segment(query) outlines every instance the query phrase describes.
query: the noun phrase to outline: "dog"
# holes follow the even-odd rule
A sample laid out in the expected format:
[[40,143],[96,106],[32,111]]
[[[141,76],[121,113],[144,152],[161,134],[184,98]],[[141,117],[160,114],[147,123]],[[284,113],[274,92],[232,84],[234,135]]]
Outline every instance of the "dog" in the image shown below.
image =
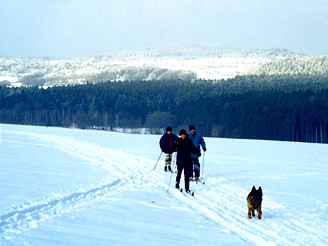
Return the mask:
[[247,197],[248,213],[248,218],[250,219],[255,216],[255,210],[257,210],[258,215],[258,219],[261,219],[262,217],[262,211],[261,207],[262,201],[262,197],[263,195],[261,186],[256,190],[255,186],[253,186],[251,191],[248,195]]

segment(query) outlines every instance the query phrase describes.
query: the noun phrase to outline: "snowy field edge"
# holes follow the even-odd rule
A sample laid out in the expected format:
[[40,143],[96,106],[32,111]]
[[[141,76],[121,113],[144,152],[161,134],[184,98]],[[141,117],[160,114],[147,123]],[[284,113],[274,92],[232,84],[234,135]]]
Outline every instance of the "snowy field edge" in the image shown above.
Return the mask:
[[[328,245],[327,211],[328,201],[326,194],[328,183],[327,153],[328,145],[318,144],[271,141],[205,138],[209,150],[202,157],[205,185],[191,182],[191,189],[195,191],[194,197],[182,193],[174,188],[175,175],[163,172],[164,160],[163,155],[154,171],[152,170],[160,154],[158,143],[160,135],[140,135],[88,130],[12,125],[1,124],[0,151],[1,162],[0,171],[1,184],[0,189],[0,245],[91,245],[112,245],[188,245],[192,244],[207,245]],[[247,219],[247,210],[246,197],[253,185],[263,187],[263,219]]]

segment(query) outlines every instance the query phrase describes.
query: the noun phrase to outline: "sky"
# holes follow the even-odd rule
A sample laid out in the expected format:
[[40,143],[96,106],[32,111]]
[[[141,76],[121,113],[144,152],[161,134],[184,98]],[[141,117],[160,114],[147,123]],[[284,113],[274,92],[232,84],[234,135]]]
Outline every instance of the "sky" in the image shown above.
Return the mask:
[[326,0],[305,0],[299,1],[289,0],[193,0],[64,0],[0,0],[0,56],[19,56],[23,57],[38,56],[69,57],[81,56],[110,55],[124,51],[130,51],[174,45],[181,45],[202,44],[226,46],[242,49],[261,48],[285,48],[295,52],[317,55],[328,55],[328,6]]

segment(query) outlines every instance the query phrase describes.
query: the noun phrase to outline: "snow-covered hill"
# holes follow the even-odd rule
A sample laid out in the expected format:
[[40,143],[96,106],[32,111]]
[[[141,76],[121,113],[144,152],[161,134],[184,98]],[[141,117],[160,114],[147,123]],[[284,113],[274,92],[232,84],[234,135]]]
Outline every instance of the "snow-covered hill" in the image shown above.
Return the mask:
[[185,46],[181,47],[174,46],[170,47],[163,47],[155,49],[148,49],[135,52],[126,52],[118,54],[112,57],[107,56],[97,57],[81,57],[69,59],[41,58],[12,58],[0,57],[0,84],[15,85],[51,85],[72,84],[91,82],[130,80],[187,79],[185,80],[201,79],[225,79],[254,72],[263,65],[269,62],[295,56],[296,54],[283,49],[275,49],[261,50],[257,49],[247,50],[239,50],[231,48],[214,46]]
[[254,71],[255,74],[278,75],[321,75],[328,76],[328,56],[294,56],[296,57],[291,57],[284,59],[277,59],[265,64],[264,64]]
[[[163,154],[154,171],[155,165],[160,155],[158,143],[160,135],[137,135],[99,131],[8,125],[1,125],[0,166],[0,245],[189,245],[328,245],[328,215],[327,178],[328,174],[327,157],[328,145],[271,141],[263,141],[205,138],[209,150],[199,159],[204,163],[203,176],[206,185],[191,183],[191,188],[196,192],[194,197],[181,193],[173,187],[175,176],[163,171],[164,159]],[[253,185],[263,187],[263,220],[247,218],[246,197]]]

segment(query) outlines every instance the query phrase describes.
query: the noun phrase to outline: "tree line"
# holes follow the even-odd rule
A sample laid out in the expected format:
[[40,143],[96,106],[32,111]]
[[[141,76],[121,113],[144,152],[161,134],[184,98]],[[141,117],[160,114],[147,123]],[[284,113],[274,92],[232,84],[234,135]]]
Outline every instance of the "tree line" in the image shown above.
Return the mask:
[[299,76],[253,76],[238,76],[232,79],[213,81],[202,80],[192,81],[173,80],[147,81],[109,82],[97,84],[89,83],[83,85],[57,86],[49,88],[31,87],[0,87],[0,123],[67,127],[112,129],[117,128],[138,128],[163,129],[169,124],[178,132],[179,128],[184,128],[193,123],[204,136],[215,137],[296,141],[324,143],[328,143],[328,85],[327,77],[318,75],[312,76],[307,75]]

